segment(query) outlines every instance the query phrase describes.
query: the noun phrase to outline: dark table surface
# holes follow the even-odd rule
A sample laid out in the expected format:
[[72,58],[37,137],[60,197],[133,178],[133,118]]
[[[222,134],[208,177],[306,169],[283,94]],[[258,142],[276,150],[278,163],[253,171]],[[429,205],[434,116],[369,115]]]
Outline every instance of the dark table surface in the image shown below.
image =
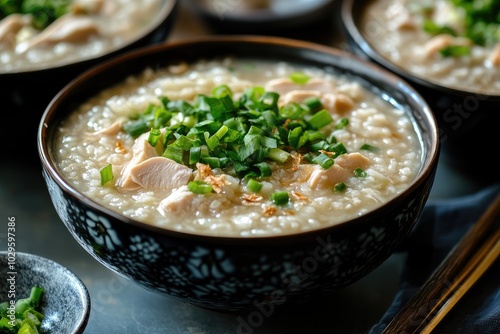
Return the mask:
[[[197,308],[146,290],[116,275],[100,264],[77,244],[56,214],[43,181],[33,133],[23,136],[27,141],[3,155],[0,167],[0,208],[4,223],[0,224],[0,249],[6,249],[6,230],[7,217],[15,216],[17,224],[17,251],[32,253],[55,260],[68,268],[80,277],[87,287],[91,296],[92,306],[90,317],[85,333],[175,333],[202,334],[245,333],[240,325],[247,315],[229,315]],[[404,258],[404,254],[396,253],[373,272],[359,281],[337,292],[321,303],[274,312],[253,329],[253,333],[366,333],[382,315],[394,297]],[[467,163],[463,157],[467,156],[469,139],[443,143],[437,175],[430,199],[447,199],[474,193],[489,185],[491,180],[473,164]],[[344,39],[339,21],[338,10],[334,10],[330,17],[298,30],[275,33],[282,36],[307,40],[344,49],[349,48]],[[193,36],[225,33],[221,31],[213,29],[181,1],[177,19],[167,42]],[[3,114],[17,112],[0,107]],[[20,133],[27,129],[20,122]],[[32,110],[34,114],[41,115],[42,110]],[[11,140],[1,145],[14,145]]]

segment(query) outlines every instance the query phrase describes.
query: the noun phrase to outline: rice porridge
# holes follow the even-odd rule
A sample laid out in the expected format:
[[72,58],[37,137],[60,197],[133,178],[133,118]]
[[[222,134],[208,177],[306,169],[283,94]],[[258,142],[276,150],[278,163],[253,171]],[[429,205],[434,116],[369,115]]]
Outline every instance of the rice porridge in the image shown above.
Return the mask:
[[367,4],[360,21],[360,31],[373,48],[389,61],[416,76],[442,86],[478,93],[496,95],[500,94],[500,23],[497,16],[500,6],[500,1],[481,1],[439,0],[435,1],[421,0],[374,0]]
[[56,138],[58,167],[66,179],[78,190],[104,206],[133,219],[172,230],[207,235],[253,237],[296,233],[332,225],[360,216],[378,207],[407,189],[421,167],[422,151],[414,123],[408,114],[373,93],[357,82],[337,74],[330,69],[306,67],[283,62],[274,63],[254,60],[225,58],[188,64],[182,63],[163,69],[151,69],[101,93],[82,104],[61,125]]
[[158,15],[170,0],[143,0],[139,1],[119,0],[88,0],[28,1],[16,2],[17,6],[9,2],[0,5],[0,73],[5,73],[47,68],[96,57],[104,54],[110,50],[115,50],[144,34],[158,19]]

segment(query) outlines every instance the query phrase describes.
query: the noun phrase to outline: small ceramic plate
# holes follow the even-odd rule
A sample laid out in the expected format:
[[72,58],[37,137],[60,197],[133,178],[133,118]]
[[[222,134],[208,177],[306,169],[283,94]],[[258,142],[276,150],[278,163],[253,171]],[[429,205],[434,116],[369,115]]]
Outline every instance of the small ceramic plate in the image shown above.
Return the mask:
[[[9,293],[15,292],[15,300],[29,297],[31,289],[35,284],[44,287],[40,308],[41,313],[45,316],[41,325],[41,333],[60,334],[70,334],[83,333],[88,321],[90,310],[90,297],[87,289],[80,279],[68,269],[53,261],[36,255],[16,251],[14,259],[11,252],[1,251],[0,257],[0,302],[9,300]],[[14,280],[6,281],[13,276]]]

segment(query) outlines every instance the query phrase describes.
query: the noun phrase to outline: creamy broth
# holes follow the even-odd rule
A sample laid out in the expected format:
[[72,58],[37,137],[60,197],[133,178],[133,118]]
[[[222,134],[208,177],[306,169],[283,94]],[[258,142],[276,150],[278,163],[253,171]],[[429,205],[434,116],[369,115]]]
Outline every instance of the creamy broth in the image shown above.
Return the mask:
[[30,14],[10,14],[0,21],[0,73],[6,73],[41,69],[53,67],[100,56],[110,51],[115,50],[138,38],[154,24],[158,24],[158,15],[169,0],[143,0],[139,1],[119,0],[72,0],[69,12],[60,17],[44,29],[38,29],[32,26],[33,18]]
[[[360,31],[372,47],[390,62],[416,76],[442,86],[478,93],[496,95],[500,94],[500,41],[479,46],[470,39],[463,37],[465,26],[464,12],[459,8],[453,6],[449,0],[426,1],[418,0],[375,0],[366,5],[360,21]],[[435,34],[424,30],[424,22],[432,22],[440,27],[452,28],[456,35],[440,32]],[[459,56],[443,56],[442,51],[451,47],[464,47],[469,53]]]
[[[61,125],[56,139],[58,167],[66,179],[77,189],[97,202],[128,217],[167,229],[206,235],[253,237],[288,234],[329,226],[358,217],[380,206],[407,189],[421,167],[422,154],[419,138],[415,131],[413,121],[407,113],[392,105],[354,81],[325,69],[304,67],[283,62],[275,63],[227,58],[222,60],[204,61],[189,65],[182,64],[161,70],[149,70],[101,93],[81,105]],[[156,157],[164,151],[150,145],[148,132],[135,138],[123,130],[130,116],[145,110],[151,105],[160,105],[159,96],[165,96],[171,101],[183,100],[193,104],[197,94],[211,95],[213,88],[226,84],[232,91],[234,100],[239,100],[246,90],[257,86],[279,93],[278,106],[295,102],[302,105],[307,97],[316,96],[333,121],[317,131],[333,143],[342,144],[347,153],[336,155],[331,152],[323,152],[335,163],[327,168],[306,160],[304,147],[296,149],[283,148],[290,155],[283,161],[265,160],[273,171],[270,176],[253,178],[262,186],[260,190],[250,187],[249,181],[236,172],[234,166],[210,167],[205,163],[186,166],[174,164],[165,165],[167,157]],[[186,185],[194,179],[213,186],[213,190],[205,194],[194,194]],[[107,165],[112,165],[113,180],[102,186],[100,171]],[[273,196],[277,191],[288,194],[288,201],[284,203],[273,202]],[[298,72],[307,78],[306,82],[298,83],[289,78]],[[153,178],[150,171],[157,173]]]

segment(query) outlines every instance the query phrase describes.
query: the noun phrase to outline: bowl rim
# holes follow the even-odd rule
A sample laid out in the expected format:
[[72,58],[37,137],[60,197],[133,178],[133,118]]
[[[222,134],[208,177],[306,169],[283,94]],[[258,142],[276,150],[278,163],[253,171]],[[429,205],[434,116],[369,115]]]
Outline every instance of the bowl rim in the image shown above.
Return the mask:
[[[199,36],[141,48],[124,54],[92,67],[72,80],[62,89],[58,92],[45,109],[40,121],[37,136],[37,142],[38,154],[42,164],[42,168],[48,175],[65,193],[89,207],[121,222],[126,226],[132,226],[166,236],[209,243],[223,243],[228,244],[279,242],[287,243],[294,240],[298,241],[310,238],[316,239],[318,235],[335,231],[348,230],[366,222],[383,210],[395,205],[434,175],[437,166],[440,150],[440,142],[438,125],[434,114],[423,97],[401,78],[374,64],[343,50],[311,42],[279,37],[252,35],[210,35]],[[363,215],[344,222],[306,231],[274,235],[245,237],[237,236],[199,234],[172,230],[131,219],[100,204],[86,196],[66,181],[56,166],[49,144],[51,140],[48,123],[53,122],[54,114],[58,113],[58,106],[70,92],[82,84],[91,80],[94,75],[108,71],[118,64],[139,58],[165,52],[169,50],[203,44],[207,43],[244,43],[254,45],[270,45],[287,48],[304,49],[334,58],[347,59],[359,64],[372,72],[383,75],[384,79],[393,86],[401,89],[405,95],[420,106],[419,114],[430,127],[426,130],[416,132],[420,137],[425,131],[429,137],[430,147],[427,153],[428,157],[422,164],[418,174],[406,190],[387,203]],[[221,50],[221,56],[226,53]]]
[[125,44],[120,44],[114,47],[96,55],[79,58],[74,60],[58,62],[58,63],[38,68],[31,68],[23,69],[7,72],[0,72],[0,78],[8,79],[18,75],[41,75],[54,70],[65,70],[79,65],[90,64],[107,58],[116,55],[122,51],[127,49],[133,46],[151,34],[173,16],[180,0],[161,0],[163,3],[159,11],[156,12],[156,15],[146,28],[141,30],[134,38],[129,40]]
[[240,11],[234,12],[228,11],[221,17],[213,7],[204,0],[186,0],[195,11],[199,14],[207,18],[220,21],[219,23],[224,24],[224,21],[228,21],[225,23],[231,23],[249,25],[255,25],[256,28],[265,29],[258,26],[264,24],[267,28],[267,24],[274,26],[278,24],[282,25],[286,22],[290,22],[289,26],[294,21],[301,20],[315,17],[323,11],[330,9],[338,0],[316,0],[309,3],[305,11],[300,11],[294,10],[284,14],[275,12],[270,9],[259,9],[246,11]]
[[[34,260],[41,263],[46,266],[50,266],[57,267],[63,270],[66,275],[71,277],[74,281],[78,283],[76,285],[79,292],[79,298],[82,302],[81,316],[78,320],[74,325],[74,331],[70,334],[79,334],[83,333],[87,325],[90,316],[91,306],[91,300],[90,295],[88,289],[81,279],[70,269],[55,261],[46,257],[34,254],[21,251],[15,251],[16,262],[19,262],[19,259],[27,259]],[[8,251],[0,251],[0,257],[7,257],[10,252]]]
[[[417,84],[421,86],[456,96],[462,96],[465,94],[473,94],[481,100],[488,100],[495,101],[500,100],[500,92],[496,94],[490,94],[479,91],[468,90],[464,89],[446,86],[437,82],[431,81],[412,73],[390,61],[375,50],[367,40],[363,36],[355,21],[354,16],[359,15],[363,12],[362,8],[356,7],[355,4],[361,6],[365,5],[376,0],[361,1],[355,0],[344,0],[341,5],[340,14],[345,30],[355,43],[363,52],[367,56],[379,64],[410,82]],[[353,13],[355,7],[357,15]]]

